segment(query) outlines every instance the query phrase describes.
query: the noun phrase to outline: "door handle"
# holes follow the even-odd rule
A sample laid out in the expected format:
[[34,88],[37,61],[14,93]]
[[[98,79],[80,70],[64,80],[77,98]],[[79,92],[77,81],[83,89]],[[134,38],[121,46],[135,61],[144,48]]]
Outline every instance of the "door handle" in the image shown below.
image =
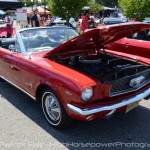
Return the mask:
[[15,67],[12,65],[9,67],[12,69]]
[[20,71],[19,67],[18,69],[17,66],[14,65],[10,65],[10,68],[16,71]]

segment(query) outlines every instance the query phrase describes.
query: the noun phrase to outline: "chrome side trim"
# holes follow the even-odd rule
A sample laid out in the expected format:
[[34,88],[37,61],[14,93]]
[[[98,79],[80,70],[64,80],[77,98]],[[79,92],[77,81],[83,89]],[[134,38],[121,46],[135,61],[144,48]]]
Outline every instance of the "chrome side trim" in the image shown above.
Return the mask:
[[26,94],[34,100],[36,101],[36,98],[31,95],[21,88],[19,87],[15,84],[5,78],[1,76],[0,77],[0,78],[4,79],[6,81],[20,90]]
[[149,94],[150,96],[150,88],[144,91],[138,95],[135,96],[128,99],[125,99],[119,103],[111,105],[98,108],[91,109],[85,108],[86,109],[81,109],[71,104],[67,104],[67,107],[71,110],[79,114],[84,116],[85,115],[90,115],[101,112],[105,111],[109,111],[120,108],[121,107],[125,106],[134,102],[140,101],[142,99],[148,96]]

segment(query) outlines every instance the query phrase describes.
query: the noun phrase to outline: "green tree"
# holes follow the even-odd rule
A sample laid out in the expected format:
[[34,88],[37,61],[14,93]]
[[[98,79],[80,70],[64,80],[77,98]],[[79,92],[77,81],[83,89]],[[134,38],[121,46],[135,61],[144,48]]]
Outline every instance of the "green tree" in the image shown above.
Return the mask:
[[[104,6],[111,7],[116,7],[114,6],[118,7],[118,0],[96,0],[94,1]],[[129,1],[130,1],[131,0],[129,0]]]
[[124,10],[124,15],[130,18],[134,18],[139,21],[141,21],[146,17],[150,17],[150,0],[129,0],[131,1],[127,0],[120,0],[119,3],[120,7]]
[[103,6],[96,2],[92,1],[91,2],[90,0],[89,5],[91,9],[91,12],[95,14],[96,14],[100,11],[103,10]]
[[[34,4],[39,5],[43,4],[43,2],[44,0],[41,1],[41,2],[37,0],[22,0],[22,2],[24,5],[25,6],[30,7],[28,6],[33,6]],[[44,1],[46,2],[47,0]]]
[[78,14],[76,13],[80,13],[80,12],[82,8],[82,7],[87,5],[89,0],[49,0],[48,3],[48,5],[53,14],[54,15],[62,17],[62,18],[67,20],[68,23],[69,19],[71,16],[74,17]]
[[23,5],[29,7],[27,6],[32,6],[32,2],[29,0],[22,0]]
[[48,5],[48,1],[50,0],[41,0],[41,5],[45,5],[43,4]]
[[42,1],[36,0],[22,0],[22,4],[23,2],[24,6],[31,7],[36,4],[37,6],[46,5],[44,6],[48,5],[48,1],[50,0],[40,0]]

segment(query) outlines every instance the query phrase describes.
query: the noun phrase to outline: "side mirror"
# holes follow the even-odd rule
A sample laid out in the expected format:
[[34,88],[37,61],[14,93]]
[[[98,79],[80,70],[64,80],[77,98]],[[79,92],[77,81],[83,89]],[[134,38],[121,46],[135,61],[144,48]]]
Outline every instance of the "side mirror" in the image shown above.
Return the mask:
[[8,50],[9,48],[9,50],[14,52],[15,50],[15,45],[11,45],[13,44],[9,45]]

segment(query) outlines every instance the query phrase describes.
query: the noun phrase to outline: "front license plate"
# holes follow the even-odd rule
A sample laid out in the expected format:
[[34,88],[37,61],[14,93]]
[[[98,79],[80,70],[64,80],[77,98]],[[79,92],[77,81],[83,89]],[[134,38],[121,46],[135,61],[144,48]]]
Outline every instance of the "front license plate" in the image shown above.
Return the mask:
[[139,105],[139,101],[137,102],[132,103],[128,105],[127,104],[126,113],[127,113],[138,106]]

